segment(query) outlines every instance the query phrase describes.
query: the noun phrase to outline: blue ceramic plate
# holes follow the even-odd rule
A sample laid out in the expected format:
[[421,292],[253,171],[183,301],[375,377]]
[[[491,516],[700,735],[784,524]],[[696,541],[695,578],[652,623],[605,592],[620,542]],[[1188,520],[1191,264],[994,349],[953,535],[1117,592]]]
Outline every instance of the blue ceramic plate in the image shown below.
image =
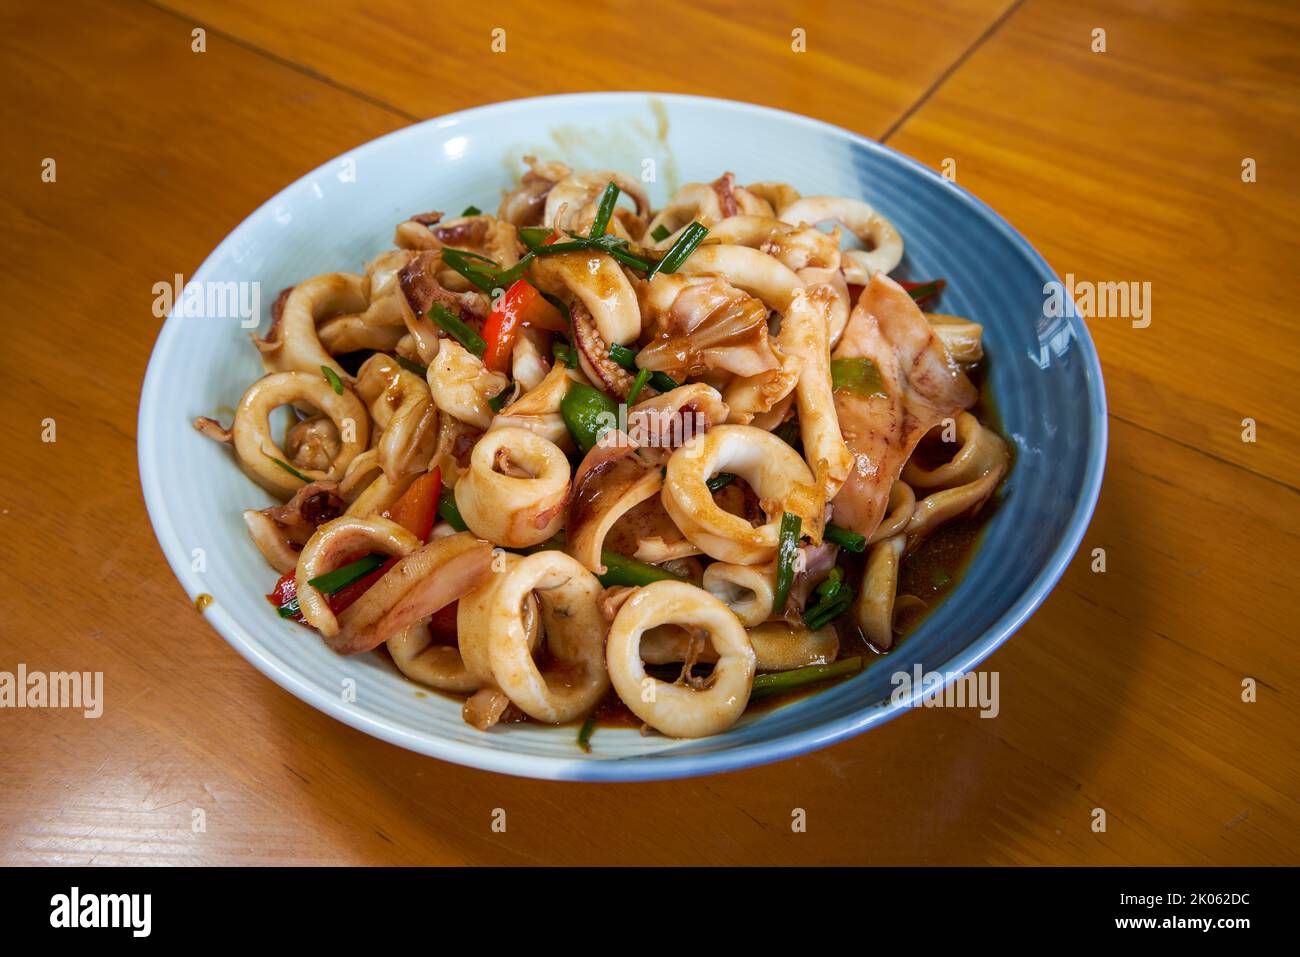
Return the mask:
[[498,104],[424,122],[368,143],[304,176],[256,211],[222,242],[192,278],[195,282],[260,282],[263,318],[278,289],[327,270],[360,270],[365,261],[391,245],[395,223],[426,209],[494,208],[530,153],[580,167],[654,172],[650,198],[661,205],[680,183],[711,180],[728,169],[742,182],[783,179],[804,193],[864,197],[894,222],[906,242],[903,276],[948,278],[942,308],[984,324],[992,391],[1017,459],[976,554],[951,594],[898,649],[852,680],[777,709],[749,715],[725,734],[697,741],[676,741],[615,728],[599,730],[589,756],[576,748],[575,729],[516,724],[483,734],[462,723],[459,701],[423,692],[377,654],[340,659],[296,625],[278,619],[263,597],[274,577],[245,534],[240,510],[272,504],[219,447],[192,430],[192,417],[231,407],[262,370],[239,320],[170,315],[155,346],[143,390],[139,423],[139,466],[149,512],[163,550],[188,595],[211,594],[208,620],[251,663],[301,699],[358,729],[412,750],[470,766],[534,777],[613,781],[700,775],[774,761],[834,743],[897,715],[909,702],[892,703],[890,674],[920,664],[925,671],[959,672],[973,668],[1021,625],[1058,581],[1088,525],[1101,483],[1106,441],[1105,397],[1096,352],[1080,319],[1045,319],[1044,285],[1056,279],[1046,262],[1003,218],[969,194],[909,158],[845,130],[799,116],[746,104],[686,96],[621,93],[549,97]]

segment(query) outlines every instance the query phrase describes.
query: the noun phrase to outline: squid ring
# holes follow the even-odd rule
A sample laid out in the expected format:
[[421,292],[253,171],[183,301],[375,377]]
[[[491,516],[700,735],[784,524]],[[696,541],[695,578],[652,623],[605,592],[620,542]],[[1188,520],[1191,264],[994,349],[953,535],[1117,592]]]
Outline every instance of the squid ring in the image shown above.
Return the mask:
[[866,202],[842,197],[816,196],[803,198],[782,209],[778,217],[787,223],[796,224],[804,222],[814,225],[827,220],[834,220],[841,223],[869,248],[865,250],[843,250],[842,268],[849,283],[866,284],[875,273],[888,273],[898,266],[903,254],[903,240],[894,225]]
[[[513,704],[538,721],[556,724],[574,720],[591,711],[610,687],[602,656],[606,627],[599,605],[603,589],[597,578],[564,552],[542,551],[511,563],[483,588],[473,594],[458,608],[458,630],[462,656],[483,684],[498,687]],[[525,603],[535,594],[540,605],[543,631],[552,662],[540,670],[530,647]]]
[[[774,434],[747,425],[722,425],[713,427],[703,437],[676,450],[668,460],[664,486],[661,495],[665,509],[687,539],[716,560],[736,564],[759,564],[775,558],[781,514],[789,510],[802,518],[805,529],[820,527],[821,499],[813,488],[814,478],[807,465],[794,449]],[[776,516],[757,528],[744,518],[725,511],[715,503],[706,481],[724,470],[741,476],[757,494],[767,516]]]
[[[610,678],[621,700],[648,725],[671,737],[692,738],[718,733],[733,725],[748,704],[756,663],[754,650],[746,633],[730,609],[704,590],[682,582],[658,581],[637,590],[622,606],[611,624],[606,646],[606,660]],[[648,630],[663,624],[678,624],[706,631],[718,658],[706,688],[699,690],[650,678],[646,673],[640,651],[641,637]]]
[[[469,467],[454,487],[455,501],[466,524],[477,535],[504,547],[517,548],[538,544],[555,535],[564,521],[563,510],[569,487],[570,467],[564,453],[553,443],[528,429],[512,426],[489,431],[482,436],[473,448]],[[506,474],[498,469],[504,462],[521,475]]]
[[310,581],[339,566],[343,557],[361,552],[376,551],[401,558],[420,546],[419,539],[400,525],[383,517],[360,518],[343,516],[319,526],[302,550],[296,566],[295,582],[297,598],[304,618],[327,639],[339,634],[340,626],[325,597]]
[[231,431],[237,459],[247,475],[268,491],[286,498],[291,496],[303,485],[300,480],[276,463],[275,459],[287,462],[290,457],[272,438],[269,417],[272,411],[283,405],[305,402],[325,413],[338,429],[341,438],[339,450],[328,471],[303,470],[310,479],[341,479],[349,463],[367,448],[369,418],[365,407],[354,393],[347,389],[340,395],[335,393],[329,382],[321,375],[302,372],[280,372],[265,376],[252,384],[242,398],[236,411]]
[[992,431],[983,427],[975,416],[963,411],[955,421],[956,440],[961,444],[950,460],[932,469],[926,469],[910,457],[903,471],[903,479],[912,487],[925,490],[966,484],[985,474],[993,468],[1005,464],[1007,457],[1006,444]]
[[[387,640],[387,648],[397,667],[408,678],[438,690],[466,694],[476,691],[480,686],[479,676],[467,665],[458,645],[433,645],[426,622],[422,621],[408,627]],[[524,621],[530,649],[536,649],[540,638],[539,618],[536,601],[531,595],[526,603]],[[484,585],[462,598],[456,614],[474,596],[487,590],[494,579],[490,579]],[[518,556],[510,555],[511,559],[518,560]]]
[[771,564],[761,565],[749,565],[715,562],[704,570],[702,584],[704,589],[728,606],[746,628],[756,627],[772,616],[774,604],[775,576],[775,566]]
[[286,297],[282,311],[265,339],[252,338],[262,355],[266,372],[300,371],[315,375],[322,366],[330,367],[343,381],[350,381],[351,377],[326,350],[318,335],[317,324],[333,316],[360,314],[367,309],[367,282],[364,277],[349,273],[325,273],[295,285]]

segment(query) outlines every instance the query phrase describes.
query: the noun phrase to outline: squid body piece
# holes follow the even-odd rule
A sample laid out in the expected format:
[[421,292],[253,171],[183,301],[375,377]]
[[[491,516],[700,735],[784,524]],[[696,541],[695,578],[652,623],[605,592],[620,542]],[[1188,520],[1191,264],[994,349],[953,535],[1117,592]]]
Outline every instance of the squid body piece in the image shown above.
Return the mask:
[[[747,706],[756,666],[755,652],[745,631],[730,609],[703,589],[681,582],[660,580],[640,589],[623,604],[611,624],[606,646],[606,660],[610,679],[621,700],[645,723],[668,736],[683,738],[702,737],[720,732],[734,724]],[[705,687],[699,689],[679,684],[669,684],[646,674],[641,654],[641,636],[648,630],[667,623],[704,631],[718,658]]]

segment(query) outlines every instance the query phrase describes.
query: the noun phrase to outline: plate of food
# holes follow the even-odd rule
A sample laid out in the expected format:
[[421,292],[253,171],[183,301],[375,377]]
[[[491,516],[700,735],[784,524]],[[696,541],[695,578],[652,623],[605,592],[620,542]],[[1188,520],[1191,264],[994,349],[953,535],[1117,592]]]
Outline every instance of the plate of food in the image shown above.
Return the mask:
[[238,225],[182,288],[158,337],[142,390],[138,437],[141,480],[151,520],[172,570],[211,625],[259,670],[309,704],[369,734],[434,757],[503,773],[576,780],[641,780],[720,772],[796,755],[866,730],[974,667],[1024,622],[1054,586],[1079,545],[1100,489],[1106,442],[1105,399],[1097,356],[1081,319],[1051,304],[1052,269],[1006,221],[960,187],[892,150],[832,125],[758,106],[689,96],[621,93],[559,96],[502,103],[420,123],[364,145],[302,177]]

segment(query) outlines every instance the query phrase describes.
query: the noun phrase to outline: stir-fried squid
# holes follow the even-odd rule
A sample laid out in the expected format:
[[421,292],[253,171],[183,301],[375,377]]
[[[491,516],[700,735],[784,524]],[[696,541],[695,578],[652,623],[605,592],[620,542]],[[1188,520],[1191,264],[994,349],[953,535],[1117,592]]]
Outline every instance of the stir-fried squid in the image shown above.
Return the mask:
[[378,252],[359,274],[332,272],[304,279],[279,295],[266,338],[253,337],[266,373],[245,391],[229,429],[207,416],[194,423],[201,433],[228,446],[240,468],[281,504],[242,513],[253,547],[281,577],[269,597],[281,616],[313,629],[334,653],[353,654],[384,648],[408,679],[464,698],[464,720],[483,731],[511,721],[585,722],[578,741],[586,748],[597,716],[621,713],[666,736],[694,737],[724,732],[754,700],[820,683],[890,650],[953,577],[951,537],[988,503],[1010,467],[1009,445],[976,415],[983,328],[962,317],[927,311],[945,284],[889,279],[903,257],[903,236],[875,206],[852,197],[808,196],[778,181],[739,185],[732,173],[684,186],[657,210],[636,177],[527,158],[528,169],[494,212],[416,212],[397,225],[393,249]]

